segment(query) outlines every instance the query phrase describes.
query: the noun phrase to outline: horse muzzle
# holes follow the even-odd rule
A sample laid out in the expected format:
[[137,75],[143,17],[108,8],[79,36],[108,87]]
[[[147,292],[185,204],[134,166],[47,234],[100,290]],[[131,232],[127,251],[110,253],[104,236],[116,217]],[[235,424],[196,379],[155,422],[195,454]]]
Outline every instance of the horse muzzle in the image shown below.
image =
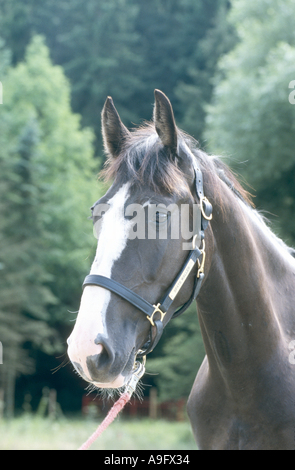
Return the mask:
[[134,349],[127,355],[119,351],[115,351],[109,340],[101,335],[98,335],[94,341],[82,341],[82,339],[75,339],[70,336],[68,340],[68,355],[75,369],[84,380],[93,384],[99,388],[119,388],[125,385],[131,377],[136,355]]

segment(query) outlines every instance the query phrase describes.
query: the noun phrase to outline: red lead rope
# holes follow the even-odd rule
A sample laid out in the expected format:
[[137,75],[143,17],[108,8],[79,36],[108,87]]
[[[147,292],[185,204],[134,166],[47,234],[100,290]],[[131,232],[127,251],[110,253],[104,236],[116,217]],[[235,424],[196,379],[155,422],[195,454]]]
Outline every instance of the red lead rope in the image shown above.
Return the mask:
[[95,432],[90,437],[78,450],[88,450],[89,448],[94,442],[106,429],[114,420],[130,399],[132,395],[128,392],[126,392],[122,394],[122,395],[113,406],[102,423],[100,424]]
[[132,395],[136,388],[137,384],[140,379],[144,374],[145,370],[145,356],[143,359],[143,363],[136,362],[134,368],[133,374],[131,378],[126,387],[125,391],[113,406],[102,423],[98,427],[97,429],[90,437],[78,450],[88,450],[89,448],[94,442],[107,428],[114,420],[130,399]]

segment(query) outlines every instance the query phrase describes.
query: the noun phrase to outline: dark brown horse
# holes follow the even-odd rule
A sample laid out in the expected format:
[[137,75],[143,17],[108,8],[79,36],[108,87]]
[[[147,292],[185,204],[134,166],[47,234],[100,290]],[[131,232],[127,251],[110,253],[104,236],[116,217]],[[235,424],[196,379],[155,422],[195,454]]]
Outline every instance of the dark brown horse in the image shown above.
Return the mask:
[[[195,141],[176,127],[171,104],[163,93],[156,91],[154,121],[130,132],[122,123],[111,99],[107,99],[102,115],[104,144],[109,157],[105,174],[113,183],[106,195],[92,207],[99,227],[97,252],[90,274],[102,284],[86,283],[76,324],[69,341],[69,357],[81,376],[98,387],[119,388],[130,380],[136,356],[151,349],[164,327],[180,307],[188,304],[197,294],[197,310],[206,352],[206,356],[197,376],[188,401],[188,413],[199,449],[295,449],[295,374],[294,355],[290,349],[295,340],[295,253],[271,232],[232,173],[218,158],[208,156],[199,149]],[[183,226],[182,206],[189,206],[190,214],[198,206],[199,220],[190,222],[192,246],[189,259],[183,244],[189,237],[173,236],[171,225],[166,237],[159,236],[162,223],[170,225],[173,211],[181,215],[176,222]],[[134,223],[133,208],[143,207],[141,236],[134,236],[139,224],[139,218]],[[140,311],[133,298],[123,298],[129,289],[146,302]],[[115,293],[115,284],[127,288],[122,295]],[[141,313],[155,303],[147,317]],[[149,209],[156,205],[158,210],[151,217]],[[209,223],[211,204],[213,208],[213,218]],[[156,237],[148,236],[154,226]]]

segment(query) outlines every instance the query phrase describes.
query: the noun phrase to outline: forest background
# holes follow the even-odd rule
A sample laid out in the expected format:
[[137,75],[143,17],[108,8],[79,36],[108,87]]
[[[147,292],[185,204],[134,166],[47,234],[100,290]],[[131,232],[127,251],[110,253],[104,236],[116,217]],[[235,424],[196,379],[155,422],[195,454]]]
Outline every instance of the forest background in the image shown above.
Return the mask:
[[[2,94],[0,103],[0,339],[3,349],[0,360],[0,388],[4,399],[6,416],[12,416],[29,400],[33,411],[37,408],[44,386],[57,390],[57,398],[64,412],[80,411],[85,384],[67,363],[66,340],[73,326],[80,299],[82,280],[89,271],[96,243],[88,217],[90,206],[106,189],[96,176],[104,163],[100,130],[100,113],[107,95],[112,96],[125,124],[130,127],[152,118],[153,91],[156,87],[166,93],[172,101],[178,126],[194,136],[206,151],[221,155],[229,165],[249,183],[257,208],[265,210],[273,230],[290,245],[295,244],[295,96],[295,55],[294,0],[83,0],[0,0],[0,78]],[[162,340],[148,362],[148,370],[159,375],[146,377],[145,383],[156,386],[162,400],[187,397],[204,354],[195,306],[183,316],[168,325]]]

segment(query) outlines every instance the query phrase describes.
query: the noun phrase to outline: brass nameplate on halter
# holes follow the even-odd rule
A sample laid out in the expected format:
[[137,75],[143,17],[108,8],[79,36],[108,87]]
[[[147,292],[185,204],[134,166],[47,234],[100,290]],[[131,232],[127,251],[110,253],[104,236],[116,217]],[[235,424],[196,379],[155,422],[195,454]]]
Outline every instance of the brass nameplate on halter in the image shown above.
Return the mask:
[[185,269],[173,288],[169,294],[170,299],[173,300],[176,296],[187,278],[190,273],[195,265],[195,262],[192,260],[190,260],[187,265]]

